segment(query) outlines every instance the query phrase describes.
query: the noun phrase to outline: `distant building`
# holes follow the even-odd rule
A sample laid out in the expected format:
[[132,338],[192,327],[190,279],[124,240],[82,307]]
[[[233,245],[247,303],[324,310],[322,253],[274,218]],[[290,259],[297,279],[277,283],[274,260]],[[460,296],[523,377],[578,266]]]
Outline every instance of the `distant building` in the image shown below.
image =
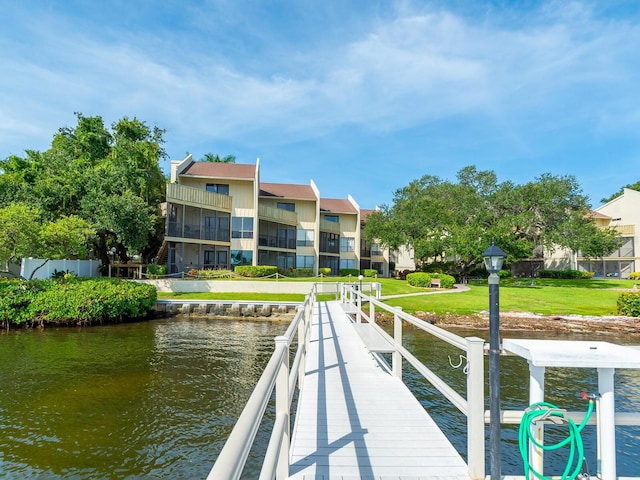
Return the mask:
[[367,211],[362,209],[350,195],[343,199],[322,198],[316,184],[311,180],[309,185],[270,183],[260,183],[260,163],[258,158],[255,165],[247,164],[204,162],[194,161],[190,154],[183,161],[171,161],[171,179],[167,186],[165,211],[166,215],[165,239],[159,255],[161,264],[166,262],[170,274],[196,269],[231,269],[238,265],[273,265],[284,271],[307,267],[317,274],[320,268],[330,268],[332,274],[337,275],[341,269],[374,269],[384,276],[389,275],[389,252],[375,243],[371,244],[363,240],[362,231]]

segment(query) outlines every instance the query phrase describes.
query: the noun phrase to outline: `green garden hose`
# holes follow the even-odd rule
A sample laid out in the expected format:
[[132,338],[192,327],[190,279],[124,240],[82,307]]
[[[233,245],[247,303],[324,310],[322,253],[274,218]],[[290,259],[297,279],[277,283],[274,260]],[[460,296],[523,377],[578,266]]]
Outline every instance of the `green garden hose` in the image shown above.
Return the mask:
[[[581,472],[582,461],[584,457],[584,450],[581,433],[588,421],[594,409],[594,400],[590,397],[588,408],[584,419],[579,426],[570,418],[566,416],[566,412],[547,402],[539,402],[531,405],[524,413],[519,430],[519,446],[524,465],[525,478],[529,479],[531,474],[542,480],[551,480],[551,477],[545,476],[541,473],[536,471],[529,463],[529,442],[546,451],[559,449],[569,444],[570,449],[566,467],[560,480],[574,480]],[[545,445],[541,444],[533,437],[531,425],[539,421],[546,421],[546,419],[556,424],[566,424],[569,430],[567,438],[555,444]]]

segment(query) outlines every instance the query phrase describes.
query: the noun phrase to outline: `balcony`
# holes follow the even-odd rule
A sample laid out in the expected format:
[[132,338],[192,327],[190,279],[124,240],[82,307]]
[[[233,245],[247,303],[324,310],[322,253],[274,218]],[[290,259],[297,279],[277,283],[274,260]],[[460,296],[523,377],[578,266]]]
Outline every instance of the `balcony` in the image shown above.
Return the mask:
[[611,225],[616,231],[620,236],[635,236],[635,225]]
[[282,209],[270,207],[269,206],[258,204],[258,213],[259,219],[277,223],[285,224],[294,226],[297,225],[298,221],[297,213]]
[[340,233],[340,224],[336,222],[332,222],[324,220],[325,219],[320,219],[319,225],[320,229],[320,231],[323,231],[333,233]]
[[171,203],[188,205],[190,206],[207,208],[221,211],[230,212],[232,204],[232,198],[231,196],[205,191],[207,190],[171,183],[167,183],[166,193],[167,202]]

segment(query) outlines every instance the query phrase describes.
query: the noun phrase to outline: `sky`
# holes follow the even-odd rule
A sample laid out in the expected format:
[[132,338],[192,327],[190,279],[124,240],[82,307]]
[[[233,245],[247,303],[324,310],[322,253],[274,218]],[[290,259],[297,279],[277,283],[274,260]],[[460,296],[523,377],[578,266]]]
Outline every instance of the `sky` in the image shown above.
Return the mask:
[[468,165],[495,172],[500,182],[527,183],[546,173],[575,176],[594,208],[622,187],[640,180],[640,3],[635,0],[584,1],[368,0],[100,0],[0,0],[0,158],[30,150],[46,150],[58,128],[76,126],[75,112],[102,117],[107,126],[126,116],[166,130],[164,172],[169,173],[169,159],[183,159],[189,152],[198,160],[208,153],[236,156],[236,163],[260,163],[261,182],[317,184],[323,198],[354,198],[361,208],[392,205],[395,191],[427,174],[455,182],[457,172]]

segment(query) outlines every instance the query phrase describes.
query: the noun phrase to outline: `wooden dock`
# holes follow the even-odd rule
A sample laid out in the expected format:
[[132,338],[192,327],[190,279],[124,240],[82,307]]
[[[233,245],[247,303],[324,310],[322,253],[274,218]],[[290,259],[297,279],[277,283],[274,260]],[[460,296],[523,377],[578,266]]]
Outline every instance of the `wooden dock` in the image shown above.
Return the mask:
[[[469,480],[467,465],[419,402],[403,383],[380,364],[366,346],[351,320],[338,301],[317,303],[314,310],[309,351],[291,440],[290,479],[301,480],[355,479],[374,480],[434,479]],[[385,350],[378,340],[364,337],[379,351]]]

